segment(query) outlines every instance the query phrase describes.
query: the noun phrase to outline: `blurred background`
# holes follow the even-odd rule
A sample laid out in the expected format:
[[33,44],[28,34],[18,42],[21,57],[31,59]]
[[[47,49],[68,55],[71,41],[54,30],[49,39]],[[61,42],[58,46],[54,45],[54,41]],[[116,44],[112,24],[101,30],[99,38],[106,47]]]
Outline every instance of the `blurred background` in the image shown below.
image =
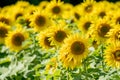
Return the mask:
[[[18,0],[0,0],[0,7],[4,7],[4,6],[16,3]],[[70,3],[74,5],[81,3],[83,0],[61,0],[64,1],[66,3]],[[32,4],[36,5],[40,3],[38,2],[44,1],[42,0],[24,0],[22,1],[27,1]],[[120,1],[120,0],[108,0],[109,2],[113,2]],[[100,0],[95,0],[98,1],[102,1]],[[47,0],[45,1],[49,1],[51,0]]]

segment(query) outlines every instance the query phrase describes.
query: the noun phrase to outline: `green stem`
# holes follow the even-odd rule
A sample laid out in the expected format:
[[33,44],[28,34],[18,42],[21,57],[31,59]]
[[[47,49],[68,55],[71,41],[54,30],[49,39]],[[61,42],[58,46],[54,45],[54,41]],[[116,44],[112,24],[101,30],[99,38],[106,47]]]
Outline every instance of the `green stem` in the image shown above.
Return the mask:
[[85,80],[88,80],[87,74],[88,76],[87,68],[87,64],[86,66],[87,62],[87,58],[84,60],[83,67],[85,74]]
[[101,55],[100,55],[102,58],[102,66],[104,72],[105,70],[105,65],[103,59],[104,47],[102,43],[101,50]]
[[69,69],[68,67],[67,74],[67,80],[69,80]]

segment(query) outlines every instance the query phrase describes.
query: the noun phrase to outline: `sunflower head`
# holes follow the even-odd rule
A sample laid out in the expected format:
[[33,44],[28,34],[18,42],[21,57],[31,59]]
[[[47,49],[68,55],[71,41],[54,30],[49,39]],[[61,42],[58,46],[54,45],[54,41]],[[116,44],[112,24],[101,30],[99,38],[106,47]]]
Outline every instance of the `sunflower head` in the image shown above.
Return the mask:
[[110,15],[113,16],[111,18],[112,22],[116,25],[119,25],[120,23],[120,15],[119,14],[120,10],[118,9],[113,11],[110,13],[116,13],[113,15],[114,14]]
[[67,37],[70,33],[69,29],[64,27],[64,26],[60,24],[61,25],[53,25],[55,26],[51,27],[50,32],[50,39],[49,40],[51,41],[51,45],[53,45],[60,46],[64,41],[66,37],[67,39]]
[[55,40],[59,42],[63,42],[63,41],[67,36],[66,32],[61,30],[59,30],[55,33],[54,38]]
[[83,13],[88,13],[89,14],[93,12],[94,12],[96,2],[93,0],[84,0],[84,1],[81,6],[83,8],[82,12],[83,10]]
[[87,57],[88,53],[88,48],[89,46],[87,40],[81,37],[79,36],[81,35],[76,34],[74,35],[67,36],[69,37],[65,39],[64,44],[61,48],[60,51],[60,57],[59,55],[60,60],[63,64],[63,66],[67,68],[70,67],[71,69],[75,69],[73,68],[80,66],[82,64],[82,60]]
[[25,39],[23,35],[24,34],[18,33],[17,33],[13,35],[12,38],[12,44],[16,46],[21,46]]
[[105,56],[104,54],[104,60],[108,66],[110,66],[114,68],[120,68],[120,43],[118,42],[111,42],[110,45],[107,46],[104,52]]
[[63,6],[63,2],[59,1],[61,0],[56,1],[58,0],[52,0],[48,5],[46,8],[49,13],[50,11],[50,15],[53,16],[61,16],[64,10]]
[[98,44],[103,43],[105,43],[108,38],[108,36],[106,36],[113,27],[113,24],[111,24],[111,21],[107,18],[100,19],[100,17],[93,25],[90,30],[91,37],[94,42],[94,40],[97,41]]
[[21,8],[28,8],[26,7],[30,6],[29,2],[25,1],[16,1],[18,2],[14,5]]
[[89,15],[84,15],[86,16],[81,16],[80,20],[78,21],[77,22],[79,30],[83,33],[82,34],[86,36],[87,37],[89,37],[89,32],[92,30],[90,30],[93,25],[94,21],[97,20],[95,16],[93,19],[93,16]]
[[8,33],[10,27],[5,24],[1,22],[0,23],[0,43],[4,43],[4,40]]
[[0,27],[0,37],[2,38],[6,37],[6,35],[8,32],[6,28],[4,27]]
[[110,28],[111,28],[109,24],[103,23],[104,24],[100,24],[99,27],[98,31],[98,35],[102,37],[106,37],[104,36],[108,33],[106,32],[109,32]]
[[40,15],[38,15],[35,20],[35,24],[39,26],[44,26],[46,22],[46,20],[44,16]]
[[8,25],[10,25],[11,21],[10,19],[2,14],[1,16],[0,14],[0,22],[2,22]]
[[111,43],[111,41],[115,41],[114,42],[118,41],[119,43],[120,39],[120,32],[119,25],[115,25],[114,28],[109,31],[106,36],[109,37],[108,41],[106,42]]
[[49,29],[45,30],[39,33],[39,35],[37,36],[39,43],[39,44],[42,48],[43,49],[47,50],[52,48],[54,46],[50,45],[51,43],[50,39],[49,41],[50,35],[49,37],[50,31],[48,30]]
[[[12,16],[10,16],[13,20],[14,21],[18,19],[20,17],[24,16],[24,11],[25,13],[24,9],[17,6],[12,9],[14,9],[12,12]],[[17,7],[17,10],[16,8]]]
[[28,34],[27,31],[21,28],[17,28],[17,29],[8,33],[6,38],[5,41],[6,46],[9,47],[11,51],[16,51],[17,52],[21,50],[27,46],[23,44],[28,38]]
[[47,6],[49,3],[48,1],[41,1],[39,4],[39,8],[42,10],[44,10]]
[[50,21],[49,17],[46,12],[43,12],[37,11],[33,14],[33,18],[32,16],[30,20],[31,21],[30,26],[32,26],[33,27],[35,31],[41,31],[49,26],[50,26],[51,22],[51,19]]

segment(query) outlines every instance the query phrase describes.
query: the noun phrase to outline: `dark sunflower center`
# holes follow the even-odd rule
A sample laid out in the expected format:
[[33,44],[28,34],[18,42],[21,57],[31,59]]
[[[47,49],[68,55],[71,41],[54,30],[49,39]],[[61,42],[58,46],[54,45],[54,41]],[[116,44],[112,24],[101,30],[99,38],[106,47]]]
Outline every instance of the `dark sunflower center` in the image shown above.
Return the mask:
[[90,4],[85,7],[85,11],[89,13],[90,12],[91,12],[93,8],[94,7]]
[[45,9],[46,7],[46,5],[42,6],[42,9]]
[[116,39],[120,40],[120,31],[117,31],[115,35],[115,39]]
[[56,41],[61,42],[67,37],[67,36],[65,32],[60,30],[61,31],[57,31],[54,37]]
[[0,22],[4,22],[4,23],[9,25],[10,22],[9,19],[8,19],[4,17],[2,17],[1,19],[0,17]]
[[82,54],[85,50],[85,46],[82,42],[78,41],[74,41],[76,42],[72,43],[71,48],[71,52],[76,55],[78,55]]
[[78,20],[80,17],[81,16],[77,13],[74,13],[75,18]]
[[61,11],[60,7],[59,6],[55,6],[52,8],[52,12],[55,14],[59,14]]
[[108,31],[109,33],[110,27],[108,24],[101,24],[98,32],[99,36],[104,37],[105,37],[105,36],[107,33]]
[[36,17],[35,23],[39,26],[40,26],[40,27],[45,25],[46,21],[45,17],[43,16],[40,16]]
[[100,12],[99,16],[102,18],[107,15],[106,14],[105,12],[104,12]]
[[120,24],[120,17],[118,17],[116,21],[116,24]]
[[120,61],[120,50],[116,50],[113,54],[116,60],[119,61]]
[[23,16],[23,14],[21,13],[17,13],[15,17],[15,19],[16,19],[21,16]]
[[3,38],[7,36],[5,35],[9,32],[8,31],[6,28],[2,27],[0,27],[0,37]]
[[87,21],[89,22],[86,22],[83,26],[85,30],[88,30],[91,24],[91,22]]
[[49,44],[52,43],[48,40],[49,38],[49,37],[45,37],[44,42],[44,44],[48,46],[49,47],[53,47]]
[[13,35],[12,38],[12,43],[16,46],[21,46],[23,41],[26,39],[24,38],[23,34],[19,33],[17,33]]

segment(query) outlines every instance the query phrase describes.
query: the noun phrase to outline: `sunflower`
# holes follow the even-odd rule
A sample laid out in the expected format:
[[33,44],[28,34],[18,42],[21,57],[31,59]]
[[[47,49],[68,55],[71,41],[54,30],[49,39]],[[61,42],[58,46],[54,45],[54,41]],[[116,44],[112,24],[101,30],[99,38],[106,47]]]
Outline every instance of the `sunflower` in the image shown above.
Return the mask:
[[48,1],[41,1],[38,6],[40,10],[44,10],[47,6],[49,3]]
[[64,3],[64,7],[65,11],[69,11],[68,12],[72,10],[73,9],[73,5],[69,3]]
[[[14,6],[13,9],[12,13],[11,11],[12,15],[9,17],[12,17],[10,18],[14,20],[12,21],[16,21],[17,19],[18,18],[22,16],[24,16],[25,12],[24,14],[25,11],[23,10],[26,10],[17,6]],[[16,8],[17,8],[17,9],[16,10]]]
[[120,10],[118,9],[119,10],[114,10],[113,12],[114,14],[111,19],[112,19],[113,23],[116,24],[120,24],[120,15],[119,14]]
[[110,38],[106,41],[109,43],[111,43],[111,41],[117,42],[115,41],[120,41],[120,27],[119,29],[120,25],[115,25],[113,29],[110,30],[106,36]]
[[94,0],[84,0],[83,3],[82,2],[80,6],[81,6],[80,10],[81,9],[82,14],[91,14],[95,12],[96,5],[96,1]]
[[49,18],[49,17],[46,12],[42,11],[44,12],[36,11],[33,15],[30,20],[31,20],[30,26],[32,26],[33,27],[35,31],[41,31],[48,27],[49,25],[50,27],[51,21]]
[[56,24],[58,25],[53,25],[53,26],[49,28],[51,28],[50,31],[50,36],[49,40],[51,41],[51,45],[61,46],[61,45],[65,39],[65,37],[66,39],[69,34],[70,34],[70,30],[69,29],[65,27],[65,25],[61,23],[60,25]]
[[52,48],[54,46],[49,45],[51,44],[51,41],[49,41],[50,36],[49,35],[50,32],[48,28],[47,30],[45,30],[39,33],[39,35],[37,36],[39,43],[39,44],[42,48],[43,49],[47,50],[48,49]]
[[109,38],[105,36],[107,35],[106,34],[111,30],[109,29],[112,29],[114,25],[113,25],[109,19],[110,18],[105,17],[107,18],[101,19],[100,18],[90,27],[90,31],[89,34],[90,34],[93,41],[97,41],[97,44],[104,43],[105,43],[105,41]]
[[68,3],[64,3],[64,8],[65,12],[64,10],[62,17],[63,18],[67,20],[72,19],[70,18],[74,18],[72,17],[73,15],[73,5]]
[[30,16],[34,14],[34,13],[38,8],[38,7],[34,5],[31,5],[25,9],[25,13],[27,14],[24,15],[29,15]]
[[48,5],[46,8],[47,12],[51,14],[49,15],[53,18],[57,16],[61,16],[62,15],[64,11],[63,2],[61,2],[61,0],[56,1],[58,0],[52,0]]
[[74,69],[76,67],[80,66],[82,62],[82,59],[86,58],[88,54],[89,50],[88,52],[89,43],[88,45],[88,40],[84,38],[83,38],[78,34],[73,34],[75,35],[70,35],[69,37],[65,39],[64,44],[64,46],[63,44],[59,52],[60,53],[59,56],[60,61],[62,62],[64,67],[68,68],[68,67],[72,69]]
[[[100,18],[104,18],[104,17],[108,16],[112,17],[110,16],[111,14],[112,9],[111,11],[110,8],[110,3],[106,1],[103,1],[96,3],[96,5],[95,11],[97,12],[94,12],[94,15],[96,15]],[[97,7],[100,6],[102,7]]]
[[114,43],[116,42],[111,42],[111,44],[107,46],[107,47],[104,52],[104,60],[108,66],[110,66],[114,68],[120,68],[120,42]]
[[77,24],[79,29],[83,34],[84,35],[87,37],[89,37],[89,34],[88,34],[90,30],[90,28],[97,18],[96,16],[88,15],[84,15],[86,16],[81,16],[80,20],[77,21]]
[[27,46],[23,43],[28,39],[28,35],[29,36],[25,29],[23,29],[19,27],[19,28],[16,29],[16,30],[8,32],[7,37],[5,39],[5,43],[8,48],[10,48],[11,51],[13,51],[17,52],[21,50]]
[[15,6],[22,8],[24,8],[24,9],[30,6],[30,3],[27,1],[17,1],[17,3],[15,3]]
[[80,20],[80,19],[82,15],[78,7],[79,6],[75,6],[72,10],[73,10],[72,13],[73,20],[76,21]]
[[0,14],[0,22],[2,22],[8,25],[10,25],[12,21],[10,18],[3,14]]
[[10,28],[9,26],[1,22],[0,23],[0,44],[4,44],[5,39],[7,35]]

